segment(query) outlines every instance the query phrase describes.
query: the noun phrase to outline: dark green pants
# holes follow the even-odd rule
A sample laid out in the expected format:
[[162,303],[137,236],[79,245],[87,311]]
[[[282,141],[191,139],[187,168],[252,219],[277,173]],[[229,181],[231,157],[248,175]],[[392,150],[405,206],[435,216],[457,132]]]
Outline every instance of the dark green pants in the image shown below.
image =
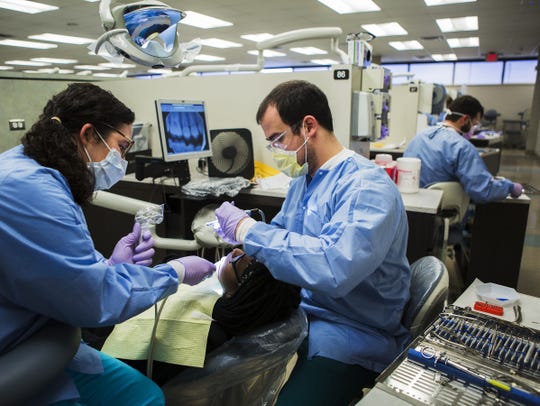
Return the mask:
[[363,388],[373,386],[378,373],[366,369],[358,365],[351,365],[323,357],[316,357],[307,361],[308,341],[306,337],[298,351],[298,361],[288,381],[282,389],[277,402],[278,406],[308,405],[313,406],[319,405],[323,406],[348,405],[352,400],[361,398]]

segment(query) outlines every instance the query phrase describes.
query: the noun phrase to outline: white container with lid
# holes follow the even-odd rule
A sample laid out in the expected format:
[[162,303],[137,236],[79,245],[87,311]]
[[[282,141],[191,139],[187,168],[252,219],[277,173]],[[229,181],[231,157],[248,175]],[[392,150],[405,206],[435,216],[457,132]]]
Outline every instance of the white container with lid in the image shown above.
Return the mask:
[[421,163],[420,159],[416,158],[406,157],[402,157],[397,159],[397,167],[396,180],[397,186],[399,191],[403,193],[417,193],[419,189],[420,173]]

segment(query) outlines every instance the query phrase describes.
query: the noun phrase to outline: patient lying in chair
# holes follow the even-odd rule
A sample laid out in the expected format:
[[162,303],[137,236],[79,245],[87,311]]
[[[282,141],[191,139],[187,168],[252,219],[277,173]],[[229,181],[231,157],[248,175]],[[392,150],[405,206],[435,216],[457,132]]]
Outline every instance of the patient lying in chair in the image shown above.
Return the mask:
[[[178,374],[187,367],[203,367],[206,354],[233,337],[249,333],[260,327],[288,318],[300,303],[300,288],[274,279],[266,267],[236,248],[216,264],[216,272],[212,277],[195,286],[181,285],[178,291],[159,304],[157,310],[152,308],[133,318],[115,327],[103,346],[102,351],[123,360],[143,372],[147,373],[147,358],[154,359],[152,379],[161,385]],[[158,324],[154,324],[158,315]]]

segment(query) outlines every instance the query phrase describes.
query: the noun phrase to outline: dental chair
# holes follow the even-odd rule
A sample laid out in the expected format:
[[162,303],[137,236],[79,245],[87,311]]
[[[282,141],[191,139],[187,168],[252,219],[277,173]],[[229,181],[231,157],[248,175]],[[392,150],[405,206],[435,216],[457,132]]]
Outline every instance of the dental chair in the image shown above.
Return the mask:
[[453,246],[461,242],[462,238],[461,235],[462,231],[461,227],[452,227],[457,226],[463,222],[469,205],[470,199],[459,182],[438,182],[427,186],[427,189],[438,189],[443,191],[440,210],[438,214],[443,219],[443,233],[441,246],[441,250],[437,255],[443,262],[448,254],[449,245],[452,249],[453,256]]
[[307,335],[308,323],[304,311],[299,308],[286,320],[271,324],[246,335],[234,337],[215,350],[208,354],[203,368],[189,368],[162,386],[168,406],[182,405],[199,406],[270,405],[274,404],[280,391],[286,380],[286,367]]
[[412,339],[416,338],[437,316],[445,308],[448,295],[449,285],[449,279],[448,272],[443,262],[439,259],[433,256],[426,256],[415,261],[411,266],[410,298],[405,309],[402,321],[405,327],[409,329]]
[[57,378],[72,359],[79,347],[81,339],[81,328],[71,326],[52,320],[26,340],[8,352],[0,355],[0,404],[4,406],[27,404],[29,399],[39,395],[44,390]]

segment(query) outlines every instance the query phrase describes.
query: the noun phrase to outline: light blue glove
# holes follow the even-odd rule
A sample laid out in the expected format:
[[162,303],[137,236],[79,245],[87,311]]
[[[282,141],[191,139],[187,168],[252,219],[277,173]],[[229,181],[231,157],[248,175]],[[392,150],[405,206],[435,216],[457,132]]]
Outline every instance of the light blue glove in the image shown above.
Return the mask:
[[143,234],[142,240],[139,244],[139,240],[141,235],[141,228],[140,224],[136,222],[134,224],[132,232],[120,239],[116,245],[110,258],[106,262],[110,265],[125,263],[142,265],[147,266],[151,265],[153,256],[155,252],[153,248],[154,242],[151,234],[147,229]]
[[522,193],[523,189],[523,186],[519,183],[513,183],[513,185],[510,193],[511,197],[515,198],[519,197]]
[[182,282],[191,286],[196,285],[212,275],[216,268],[215,264],[203,258],[196,256],[187,256],[171,261],[176,261],[182,263],[184,267],[184,277]]
[[238,208],[228,202],[224,202],[215,212],[218,221],[221,229],[218,233],[225,241],[234,245],[241,244],[236,239],[236,230],[239,222],[250,216],[245,211]]

